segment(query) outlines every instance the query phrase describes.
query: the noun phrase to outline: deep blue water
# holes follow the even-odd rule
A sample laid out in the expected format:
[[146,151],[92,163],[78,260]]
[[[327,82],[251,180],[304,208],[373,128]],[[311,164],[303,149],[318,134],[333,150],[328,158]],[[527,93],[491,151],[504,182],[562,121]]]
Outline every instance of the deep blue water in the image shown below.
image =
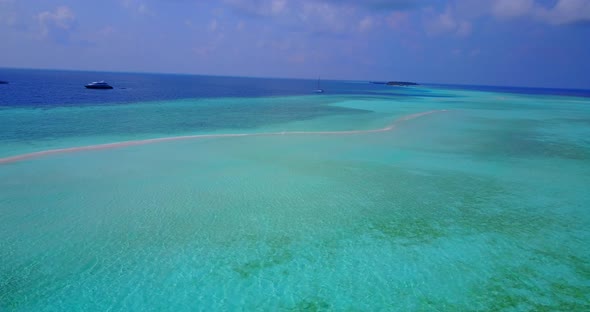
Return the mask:
[[[289,79],[232,77],[165,74],[97,72],[46,70],[18,69],[0,69],[0,80],[10,81],[8,85],[0,85],[0,106],[44,106],[93,104],[126,103],[193,98],[284,96],[294,95],[311,95],[318,82],[314,79]],[[324,81],[320,85],[328,94],[357,95],[373,95],[382,96],[385,91],[389,97],[438,97],[442,96],[420,87],[393,87],[385,85],[373,84],[363,81]],[[590,96],[590,90],[548,89],[480,86],[436,85],[424,85],[428,87],[514,93],[553,95]],[[96,80],[104,80],[114,86],[114,90],[86,90],[83,85]]]
[[[7,69],[6,69],[0,69],[0,79],[11,82],[7,85],[2,85],[0,91],[0,106],[40,106],[121,103],[168,100],[190,98],[245,97],[308,95],[317,87],[317,80],[231,77],[188,75],[137,73],[90,72],[74,71]],[[366,83],[356,83],[337,81],[322,81],[320,86],[332,94],[369,94],[387,90],[387,86],[379,86]],[[114,90],[90,90],[83,88],[86,83],[103,79],[113,86]],[[400,90],[399,96],[407,96],[407,90]]]

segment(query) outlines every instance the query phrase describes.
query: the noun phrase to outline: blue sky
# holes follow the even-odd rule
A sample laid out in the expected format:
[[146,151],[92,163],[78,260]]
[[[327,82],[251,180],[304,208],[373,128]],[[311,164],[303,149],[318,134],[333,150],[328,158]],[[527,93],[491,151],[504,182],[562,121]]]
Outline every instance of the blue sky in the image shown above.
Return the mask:
[[358,0],[124,0],[81,1],[77,0],[0,0],[0,67],[10,67],[182,73],[245,76],[323,78],[361,80],[406,80],[422,82],[553,87],[590,88],[590,0]]

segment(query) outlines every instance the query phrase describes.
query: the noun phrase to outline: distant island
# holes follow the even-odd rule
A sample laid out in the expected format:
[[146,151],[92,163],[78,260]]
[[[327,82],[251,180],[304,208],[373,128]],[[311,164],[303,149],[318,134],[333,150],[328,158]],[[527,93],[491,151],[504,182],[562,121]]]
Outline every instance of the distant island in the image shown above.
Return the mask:
[[396,81],[383,82],[377,81],[372,81],[369,83],[376,84],[383,84],[395,86],[413,86],[418,85],[420,84],[412,82]]
[[395,81],[391,81],[386,83],[387,85],[398,86],[411,86],[420,85],[417,83],[411,82]]

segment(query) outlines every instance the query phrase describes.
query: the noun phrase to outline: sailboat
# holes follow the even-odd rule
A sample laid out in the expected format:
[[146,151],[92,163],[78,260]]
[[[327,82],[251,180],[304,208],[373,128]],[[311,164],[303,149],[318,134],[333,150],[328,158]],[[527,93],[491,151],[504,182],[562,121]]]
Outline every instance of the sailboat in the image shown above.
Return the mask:
[[324,90],[320,88],[320,78],[318,77],[317,85],[317,89],[313,92],[318,93],[323,93],[324,91]]

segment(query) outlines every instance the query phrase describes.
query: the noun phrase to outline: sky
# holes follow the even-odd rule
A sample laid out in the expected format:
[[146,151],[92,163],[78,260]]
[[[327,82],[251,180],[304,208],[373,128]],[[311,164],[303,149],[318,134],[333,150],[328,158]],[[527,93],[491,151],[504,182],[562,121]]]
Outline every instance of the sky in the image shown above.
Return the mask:
[[577,88],[590,89],[590,0],[258,0],[109,0],[91,1],[69,0],[0,0],[0,67],[140,72],[153,72],[235,76],[313,78],[353,80],[398,80],[434,83]]

